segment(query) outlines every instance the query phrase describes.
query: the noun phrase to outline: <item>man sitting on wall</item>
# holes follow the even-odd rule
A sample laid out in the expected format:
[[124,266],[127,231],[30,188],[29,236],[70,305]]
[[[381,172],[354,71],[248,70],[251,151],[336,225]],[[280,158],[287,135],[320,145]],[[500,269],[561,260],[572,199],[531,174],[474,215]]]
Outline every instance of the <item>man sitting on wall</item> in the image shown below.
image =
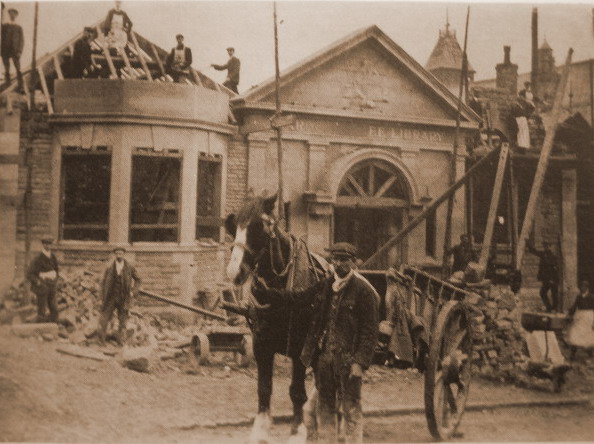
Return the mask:
[[119,328],[118,335],[118,343],[123,346],[127,338],[126,337],[126,325],[130,303],[132,298],[136,295],[141,283],[141,280],[135,268],[124,258],[125,250],[122,246],[114,248],[115,260],[109,264],[104,274],[102,286],[102,291],[103,303],[99,323],[99,330],[98,330],[100,342],[104,345],[107,326],[112,317],[114,310],[117,309],[118,313]]

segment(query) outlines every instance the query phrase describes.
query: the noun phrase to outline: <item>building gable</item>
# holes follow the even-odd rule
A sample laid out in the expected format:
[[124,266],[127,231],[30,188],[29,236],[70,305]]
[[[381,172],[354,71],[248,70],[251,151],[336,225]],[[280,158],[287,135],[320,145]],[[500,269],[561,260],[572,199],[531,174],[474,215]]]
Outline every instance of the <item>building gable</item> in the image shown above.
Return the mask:
[[[373,26],[341,41],[281,74],[281,101],[284,105],[310,109],[350,111],[363,117],[402,118],[442,121],[455,119],[457,111],[457,99],[431,74],[409,56],[377,27]],[[244,103],[248,109],[250,103],[275,103],[274,81],[269,81],[251,90],[242,98],[235,99],[237,104]],[[478,115],[462,104],[462,121],[478,121]]]

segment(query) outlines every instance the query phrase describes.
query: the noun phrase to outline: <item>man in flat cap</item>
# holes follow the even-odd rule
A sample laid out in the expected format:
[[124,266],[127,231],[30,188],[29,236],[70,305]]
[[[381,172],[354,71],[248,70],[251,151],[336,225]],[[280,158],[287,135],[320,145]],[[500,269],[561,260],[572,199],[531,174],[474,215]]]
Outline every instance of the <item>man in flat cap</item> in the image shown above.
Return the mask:
[[175,82],[181,83],[190,78],[190,67],[192,63],[192,49],[184,45],[184,37],[181,33],[176,36],[177,46],[173,48],[168,55],[166,61],[166,72],[171,75]]
[[[58,318],[58,312],[56,300],[56,286],[59,270],[58,260],[51,250],[51,246],[53,242],[52,238],[47,237],[42,239],[42,249],[38,256],[32,261],[27,274],[28,279],[31,284],[31,289],[36,296],[37,302],[37,322],[57,322]],[[49,308],[49,320],[46,316],[46,308]]]
[[18,15],[18,11],[11,7],[8,11],[10,19],[7,23],[2,23],[2,28],[0,46],[0,51],[4,66],[5,72],[5,84],[8,84],[10,80],[10,61],[12,60],[17,74],[18,88],[19,92],[23,92],[23,83],[22,74],[20,68],[20,57],[23,51],[24,43],[24,35],[22,27],[15,21]]
[[235,49],[232,47],[228,47],[227,51],[229,58],[227,63],[223,65],[211,64],[211,66],[217,70],[226,70],[228,71],[226,79],[223,85],[238,94],[238,88],[240,69],[240,60],[234,56]]
[[123,345],[126,339],[126,325],[130,303],[132,298],[136,295],[141,283],[141,280],[135,268],[124,258],[125,250],[123,247],[116,247],[113,251],[115,256],[115,260],[111,262],[104,272],[102,287],[102,295],[103,305],[102,305],[98,331],[100,342],[105,344],[105,339],[107,326],[113,315],[114,310],[117,309],[118,313],[119,328],[118,333],[118,344]]
[[85,27],[83,31],[83,36],[75,42],[71,63],[70,78],[83,78],[88,76],[91,72],[93,63],[91,55],[92,55],[91,44],[96,35],[95,29],[91,27]]
[[346,421],[346,442],[362,442],[363,431],[362,422],[361,391],[363,372],[371,365],[378,336],[379,296],[370,283],[354,270],[356,259],[356,249],[351,243],[339,242],[328,249],[333,270],[332,275],[319,283],[303,291],[274,290],[257,287],[252,292],[261,303],[272,303],[279,302],[303,306],[312,305],[314,315],[305,342],[301,357],[304,365],[313,367],[318,398],[316,407],[318,424],[318,439],[322,442],[337,442],[339,403],[342,403],[342,412]]

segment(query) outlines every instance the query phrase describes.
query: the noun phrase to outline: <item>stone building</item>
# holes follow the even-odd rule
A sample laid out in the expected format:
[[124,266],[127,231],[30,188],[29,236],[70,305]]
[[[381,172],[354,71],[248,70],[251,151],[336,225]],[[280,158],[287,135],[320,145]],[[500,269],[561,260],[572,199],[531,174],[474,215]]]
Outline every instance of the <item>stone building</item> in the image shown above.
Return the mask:
[[23,277],[26,251],[39,251],[39,238],[49,235],[57,240],[55,249],[64,271],[75,266],[99,272],[114,246],[125,246],[143,278],[143,287],[161,294],[190,300],[197,290],[213,285],[220,280],[225,251],[220,223],[226,197],[227,146],[236,129],[230,120],[229,97],[234,94],[200,73],[193,71],[193,80],[174,84],[163,70],[162,62],[168,53],[134,32],[124,51],[104,51],[102,38],[92,42],[93,60],[98,70],[98,78],[76,79],[68,78],[69,61],[74,43],[80,35],[38,60],[35,110],[28,109],[31,91],[24,97],[13,92],[15,84],[1,92],[0,131],[2,186],[0,233],[2,237],[2,293],[15,277]]
[[[449,168],[455,129],[457,97],[377,27],[373,26],[348,36],[281,73],[280,95],[284,113],[296,114],[296,123],[283,129],[285,195],[291,232],[305,236],[310,246],[318,251],[335,241],[349,241],[358,246],[362,260],[370,256],[428,203],[449,187]],[[229,174],[241,179],[243,191],[274,193],[277,186],[277,163],[275,131],[250,133],[242,144],[238,141],[229,146],[229,158],[243,158],[242,164],[229,164]],[[415,230],[402,245],[392,249],[378,266],[404,262],[436,267],[442,254],[445,208],[439,208],[427,223]],[[263,126],[274,113],[274,82],[272,78],[230,101],[241,128]],[[461,111],[461,144],[477,131],[479,118],[468,106],[463,105]],[[454,240],[465,229],[464,210],[464,193],[458,193],[453,214]],[[458,177],[464,173],[466,151],[461,147],[457,161]]]

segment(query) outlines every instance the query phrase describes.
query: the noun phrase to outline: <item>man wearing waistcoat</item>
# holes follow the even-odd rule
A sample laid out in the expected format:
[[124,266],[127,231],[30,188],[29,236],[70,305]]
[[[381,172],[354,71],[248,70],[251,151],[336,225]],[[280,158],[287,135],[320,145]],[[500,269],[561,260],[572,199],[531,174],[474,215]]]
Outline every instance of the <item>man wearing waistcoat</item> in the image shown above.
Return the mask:
[[136,294],[141,284],[141,280],[136,270],[124,257],[125,249],[121,247],[114,248],[115,260],[109,264],[104,273],[102,285],[102,291],[103,305],[102,305],[98,331],[100,342],[104,344],[105,340],[107,326],[113,315],[115,309],[118,313],[119,328],[118,333],[118,344],[123,345],[126,339],[126,324],[131,300]]
[[286,303],[296,306],[304,306],[311,305],[313,317],[300,358],[304,365],[313,367],[316,387],[319,394],[316,410],[318,423],[318,442],[331,443],[337,442],[339,404],[342,410],[346,424],[346,443],[361,443],[363,434],[361,395],[363,372],[371,365],[378,337],[379,295],[368,281],[354,270],[356,259],[356,248],[351,244],[344,242],[338,242],[329,249],[334,270],[333,275],[304,291],[295,291],[268,289],[257,287],[252,292],[261,303]]
[[27,275],[28,279],[31,283],[31,289],[36,296],[37,300],[37,322],[44,322],[48,320],[46,317],[46,307],[49,308],[49,322],[57,322],[58,318],[58,312],[56,300],[56,285],[59,271],[57,258],[51,251],[51,247],[53,239],[45,237],[42,241],[42,250],[30,265]]

